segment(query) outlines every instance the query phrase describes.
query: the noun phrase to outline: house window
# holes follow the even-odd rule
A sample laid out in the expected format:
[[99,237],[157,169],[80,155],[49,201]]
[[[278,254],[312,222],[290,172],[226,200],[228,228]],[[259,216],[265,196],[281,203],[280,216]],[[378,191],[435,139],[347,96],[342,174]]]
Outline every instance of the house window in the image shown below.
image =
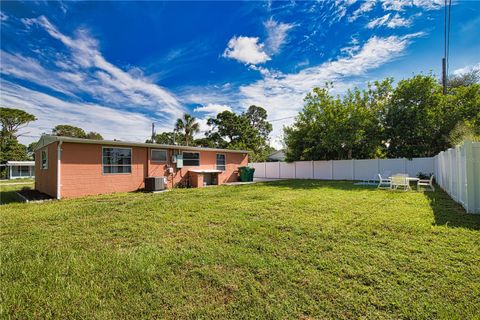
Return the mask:
[[165,150],[160,150],[152,149],[151,154],[151,158],[153,162],[167,162],[167,151]]
[[218,170],[225,171],[226,169],[226,159],[225,154],[216,154],[216,169]]
[[47,150],[42,150],[41,153],[41,169],[48,169],[48,157]]
[[128,148],[116,148],[104,147],[102,152],[103,152],[102,162],[103,166],[103,174],[127,174],[131,173],[132,153],[132,149]]
[[12,166],[11,169],[11,176],[14,177],[26,177],[30,176],[30,167],[26,166]]
[[199,153],[193,152],[183,152],[183,165],[186,166],[199,166],[200,164],[199,165],[200,160]]

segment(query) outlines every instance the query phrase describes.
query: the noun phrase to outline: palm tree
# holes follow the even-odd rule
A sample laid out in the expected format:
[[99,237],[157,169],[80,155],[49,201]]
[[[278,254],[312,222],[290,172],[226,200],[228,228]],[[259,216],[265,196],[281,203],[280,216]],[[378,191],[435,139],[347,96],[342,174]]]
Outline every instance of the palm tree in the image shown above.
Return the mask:
[[175,125],[175,131],[181,133],[183,133],[185,141],[186,146],[188,146],[191,141],[193,141],[193,137],[196,133],[200,132],[200,127],[195,117],[185,113],[182,118],[178,118]]

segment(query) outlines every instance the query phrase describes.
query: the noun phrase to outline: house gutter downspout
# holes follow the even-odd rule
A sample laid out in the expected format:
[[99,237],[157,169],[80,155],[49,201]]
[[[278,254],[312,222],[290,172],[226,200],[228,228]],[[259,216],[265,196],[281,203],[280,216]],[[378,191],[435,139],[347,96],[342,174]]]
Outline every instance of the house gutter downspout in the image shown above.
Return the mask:
[[60,199],[61,199],[61,157],[61,148],[63,141],[59,141],[57,148],[57,197],[55,198]]

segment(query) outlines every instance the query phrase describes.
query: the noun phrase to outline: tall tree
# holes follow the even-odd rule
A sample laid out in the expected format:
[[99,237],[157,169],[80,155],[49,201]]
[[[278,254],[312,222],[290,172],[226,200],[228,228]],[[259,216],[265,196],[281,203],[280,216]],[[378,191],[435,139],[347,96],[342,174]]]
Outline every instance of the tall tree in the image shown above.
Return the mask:
[[251,105],[245,113],[238,114],[228,111],[221,112],[214,118],[210,118],[207,123],[211,128],[206,135],[208,140],[202,141],[202,145],[208,145],[222,148],[239,149],[247,150],[251,151],[250,158],[253,161],[264,161],[272,149],[268,144],[268,137],[272,129],[271,125],[267,120],[267,111],[261,107]]
[[451,87],[447,95],[443,94],[441,86],[432,75],[416,75],[410,78],[399,81],[396,87],[392,87],[393,79],[388,79],[369,85],[365,90],[354,89],[345,93],[343,97],[334,97],[329,94],[329,85],[325,88],[316,88],[306,96],[304,108],[297,117],[293,125],[284,129],[287,160],[341,159],[387,157],[391,158],[404,157],[408,158],[433,156],[465,139],[477,139],[480,134],[480,84],[468,81],[457,87]]
[[180,141],[180,142],[184,140],[183,135],[179,133],[173,132],[161,132],[163,133],[156,134],[154,137],[153,142],[152,139],[147,139],[146,142],[149,143],[165,144],[169,145],[173,145]]
[[10,108],[2,108],[0,110],[0,121],[2,125],[2,129],[0,135],[0,162],[13,161],[20,161],[29,160],[26,147],[22,144],[18,142],[17,137],[20,135],[19,130],[25,127],[32,121],[36,120],[35,116],[22,110]]
[[85,137],[86,139],[99,140],[103,140],[103,138],[101,134],[96,132],[90,131],[92,132],[88,132]]
[[53,128],[52,133],[53,135],[57,136],[61,136],[79,138],[85,138],[86,136],[86,132],[82,129],[78,127],[70,125],[58,125]]
[[458,75],[450,75],[448,78],[447,86],[450,88],[454,88],[470,86],[476,84],[480,83],[480,68],[477,68]]
[[27,147],[19,142],[14,137],[9,139],[5,139],[4,144],[1,149],[0,156],[0,163],[4,163],[7,161],[24,161],[31,160],[27,152]]
[[88,132],[88,133],[83,129],[75,126],[69,125],[56,125],[52,130],[52,135],[79,138],[86,139],[99,140],[103,140],[103,136],[99,133],[92,131]]
[[269,135],[272,130],[272,124],[267,121],[267,111],[263,108],[252,104],[244,115],[249,122],[252,127],[257,130],[259,135],[264,139],[267,140]]
[[314,88],[311,93],[307,94],[304,107],[297,117],[293,125],[284,129],[287,161],[306,160],[324,160],[380,157],[384,154],[382,140],[382,127],[379,122],[384,113],[385,104],[391,92],[391,79],[387,79],[381,82],[376,82],[365,90],[355,89],[346,93],[343,98],[330,95],[331,84],[327,84],[325,88]]
[[38,141],[35,141],[31,143],[26,147],[28,157],[32,159],[33,160],[35,160],[35,149],[38,143]]
[[390,101],[384,123],[385,129],[385,135],[389,145],[387,153],[390,158],[404,157],[408,158],[417,157],[428,157],[433,156],[450,147],[449,134],[460,120],[466,120],[465,115],[461,115],[461,106],[458,102],[459,96],[453,95],[443,95],[441,86],[432,75],[416,75],[410,78],[399,81]]
[[197,121],[196,122],[196,118],[188,114],[184,114],[182,118],[178,118],[175,125],[175,131],[179,133],[183,134],[184,142],[186,146],[190,145],[194,140],[194,136],[195,134],[200,132],[200,127]]
[[3,139],[10,139],[18,137],[18,131],[22,128],[29,124],[28,123],[36,120],[35,116],[31,114],[19,109],[8,108],[0,107],[0,121],[2,125],[2,130],[1,134]]

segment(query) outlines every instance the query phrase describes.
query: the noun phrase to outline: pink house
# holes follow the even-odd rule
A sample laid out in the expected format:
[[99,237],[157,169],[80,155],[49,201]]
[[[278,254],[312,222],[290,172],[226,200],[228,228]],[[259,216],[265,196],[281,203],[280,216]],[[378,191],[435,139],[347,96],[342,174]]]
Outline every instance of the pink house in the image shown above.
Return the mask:
[[145,188],[145,178],[150,177],[165,177],[167,189],[179,186],[202,187],[206,185],[214,185],[238,181],[238,167],[248,165],[248,155],[247,151],[221,149],[131,142],[82,139],[44,135],[37,145],[35,152],[35,189],[58,199],[63,198],[73,198],[88,195],[133,191]]

